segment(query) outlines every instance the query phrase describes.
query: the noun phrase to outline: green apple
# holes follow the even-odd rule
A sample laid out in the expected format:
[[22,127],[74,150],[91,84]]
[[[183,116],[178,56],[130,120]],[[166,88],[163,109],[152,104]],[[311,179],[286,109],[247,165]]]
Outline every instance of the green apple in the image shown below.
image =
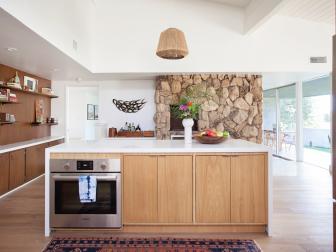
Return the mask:
[[229,137],[229,135],[230,135],[228,131],[224,131],[223,134],[224,137]]

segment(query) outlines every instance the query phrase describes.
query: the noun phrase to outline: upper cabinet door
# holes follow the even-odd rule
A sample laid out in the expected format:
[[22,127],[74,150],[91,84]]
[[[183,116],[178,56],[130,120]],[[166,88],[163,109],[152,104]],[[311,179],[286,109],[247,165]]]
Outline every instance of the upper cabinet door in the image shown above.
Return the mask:
[[196,223],[230,223],[230,156],[197,156],[196,159]]
[[13,189],[23,184],[25,179],[25,149],[21,149],[16,151],[10,152],[10,172],[9,189]]
[[192,223],[192,215],[193,211],[192,200],[192,195],[193,187],[192,180],[193,160],[191,155],[189,156],[158,156],[158,197],[159,223]]
[[123,175],[123,205],[124,223],[155,223],[158,219],[158,189],[157,178],[158,174],[157,163],[157,156],[124,156]]
[[251,155],[233,156],[231,159],[231,223],[251,223],[266,224],[267,214],[267,183],[266,185],[267,177],[266,168],[265,164],[266,160],[265,155],[261,154]]

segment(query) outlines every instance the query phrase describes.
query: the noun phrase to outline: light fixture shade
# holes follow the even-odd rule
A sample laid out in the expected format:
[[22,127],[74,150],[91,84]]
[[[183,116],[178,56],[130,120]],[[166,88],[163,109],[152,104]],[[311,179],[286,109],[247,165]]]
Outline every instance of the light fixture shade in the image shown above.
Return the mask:
[[162,58],[167,59],[181,59],[187,56],[188,54],[188,50],[187,45],[184,34],[182,31],[175,28],[168,28],[167,30],[163,31],[160,35],[159,43],[157,48],[156,55]]

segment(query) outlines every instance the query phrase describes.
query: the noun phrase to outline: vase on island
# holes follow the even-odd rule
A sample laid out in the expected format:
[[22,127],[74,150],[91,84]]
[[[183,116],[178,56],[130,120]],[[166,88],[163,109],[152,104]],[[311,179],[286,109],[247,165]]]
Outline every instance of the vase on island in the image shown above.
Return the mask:
[[191,144],[192,142],[192,128],[194,124],[194,120],[191,118],[186,118],[182,120],[182,123],[184,127],[184,138],[185,144]]

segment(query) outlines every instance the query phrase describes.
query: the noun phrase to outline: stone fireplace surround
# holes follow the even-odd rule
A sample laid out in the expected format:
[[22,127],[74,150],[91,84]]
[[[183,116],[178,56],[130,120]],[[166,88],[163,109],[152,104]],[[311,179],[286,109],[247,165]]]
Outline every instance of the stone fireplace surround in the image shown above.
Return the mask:
[[172,132],[170,132],[170,105],[178,103],[181,96],[185,94],[186,88],[192,85],[201,85],[202,91],[206,91],[210,98],[202,100],[199,116],[198,125],[199,131],[208,128],[214,128],[218,130],[228,130],[234,138],[235,137],[258,143],[262,143],[262,102],[263,98],[262,87],[262,76],[249,74],[194,74],[190,75],[174,75],[158,76],[156,80],[155,102],[156,108],[156,112],[154,118],[156,135],[157,139],[169,139]]

